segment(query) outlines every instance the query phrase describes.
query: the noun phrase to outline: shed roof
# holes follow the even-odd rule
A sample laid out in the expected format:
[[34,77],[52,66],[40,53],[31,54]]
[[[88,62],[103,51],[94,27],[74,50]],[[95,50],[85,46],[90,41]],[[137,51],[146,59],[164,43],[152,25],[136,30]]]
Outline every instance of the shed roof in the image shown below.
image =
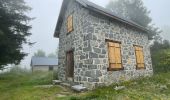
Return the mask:
[[37,65],[46,66],[57,66],[58,64],[58,59],[56,58],[40,57],[32,57],[31,62],[31,66],[39,66]]
[[[100,6],[97,5],[93,3],[88,1],[89,0],[74,0],[86,8],[92,11],[97,12],[101,14],[114,19],[126,24],[134,27],[141,30],[142,31],[148,32],[149,30],[146,28],[136,23],[135,22],[125,18],[119,16],[115,14],[109,10]],[[60,13],[56,27],[54,35],[55,37],[59,37],[59,32],[61,25],[60,26],[61,22],[62,24],[64,13],[65,15],[66,7],[71,0],[63,0],[63,2]]]

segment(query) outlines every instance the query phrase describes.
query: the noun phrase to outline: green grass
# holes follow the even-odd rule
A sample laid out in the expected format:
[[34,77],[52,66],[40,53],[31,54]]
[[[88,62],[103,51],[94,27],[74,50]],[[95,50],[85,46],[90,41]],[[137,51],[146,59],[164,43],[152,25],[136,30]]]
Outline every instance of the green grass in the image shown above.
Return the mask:
[[[53,77],[52,73],[45,73],[40,72],[32,73],[28,71],[21,70],[17,71],[15,70],[7,73],[1,74],[0,75],[0,100],[170,100],[170,72],[168,73],[161,73],[157,74],[152,77],[140,78],[139,79],[112,85],[107,87],[101,87],[95,90],[84,93],[74,93],[68,89],[63,88],[58,86],[55,86],[47,88],[42,87],[38,87],[36,86],[42,85],[46,85],[51,84]],[[114,88],[116,86],[123,86],[127,87],[125,89],[116,91]],[[60,97],[60,96],[64,96],[65,97]]]
[[48,87],[40,87],[38,86],[45,85],[50,85],[52,82],[53,77],[52,72],[38,72],[32,73],[28,71],[25,71],[20,69],[16,71],[16,70],[7,73],[1,74],[0,75],[0,100],[56,100],[58,99],[57,94],[62,94],[62,92],[67,91],[58,86]]
[[[155,76],[148,78],[150,77],[144,78],[140,78],[137,80],[130,81],[118,84],[114,84],[110,86],[106,87],[102,87],[84,94],[70,97],[69,98],[68,100],[170,100],[170,73],[159,73],[161,74],[153,75]],[[116,86],[125,86],[126,88],[122,90],[117,90],[119,91],[114,90],[115,85]],[[66,100],[68,98],[67,96]]]

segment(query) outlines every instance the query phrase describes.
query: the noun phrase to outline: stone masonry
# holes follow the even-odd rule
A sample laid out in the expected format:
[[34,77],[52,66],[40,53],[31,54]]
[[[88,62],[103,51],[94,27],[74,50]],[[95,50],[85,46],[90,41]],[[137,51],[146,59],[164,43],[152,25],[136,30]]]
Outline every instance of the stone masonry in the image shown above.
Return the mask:
[[[83,84],[91,90],[97,86],[105,85],[109,85],[115,82],[119,82],[137,78],[141,76],[149,76],[153,74],[153,72],[150,51],[149,42],[147,34],[142,31],[113,19],[111,19],[103,15],[101,15],[84,7],[75,1],[72,0],[68,5],[65,13],[63,17],[64,18],[63,22],[61,26],[59,37],[59,79],[62,81],[66,81],[66,52],[70,50],[74,50],[74,82]],[[106,44],[106,40],[111,40],[121,42],[122,65],[124,69],[119,71],[108,71],[107,69],[109,66],[107,45]],[[134,45],[138,45],[143,47],[144,53],[145,69],[137,70],[136,67],[136,59],[135,54]],[[73,16],[73,25],[74,31],[68,34],[67,33],[67,18],[71,13]]]

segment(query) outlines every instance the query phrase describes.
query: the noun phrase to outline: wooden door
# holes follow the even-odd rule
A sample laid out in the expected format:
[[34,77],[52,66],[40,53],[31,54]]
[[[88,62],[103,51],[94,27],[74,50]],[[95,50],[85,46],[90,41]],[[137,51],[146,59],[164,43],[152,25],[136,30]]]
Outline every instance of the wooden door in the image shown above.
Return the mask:
[[73,78],[74,74],[74,56],[73,51],[69,51],[69,53],[68,51],[66,57],[67,55],[67,78],[71,78],[69,77]]

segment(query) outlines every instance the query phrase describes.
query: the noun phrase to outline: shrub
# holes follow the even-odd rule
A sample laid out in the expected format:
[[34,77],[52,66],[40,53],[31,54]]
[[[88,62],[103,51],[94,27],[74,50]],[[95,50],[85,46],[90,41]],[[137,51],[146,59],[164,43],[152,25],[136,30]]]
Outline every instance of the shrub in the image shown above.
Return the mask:
[[58,80],[58,72],[59,71],[55,70],[53,72],[53,78],[54,80]]
[[169,72],[170,70],[170,49],[166,49],[162,50],[152,53],[152,59],[154,71],[156,73],[165,72]]

